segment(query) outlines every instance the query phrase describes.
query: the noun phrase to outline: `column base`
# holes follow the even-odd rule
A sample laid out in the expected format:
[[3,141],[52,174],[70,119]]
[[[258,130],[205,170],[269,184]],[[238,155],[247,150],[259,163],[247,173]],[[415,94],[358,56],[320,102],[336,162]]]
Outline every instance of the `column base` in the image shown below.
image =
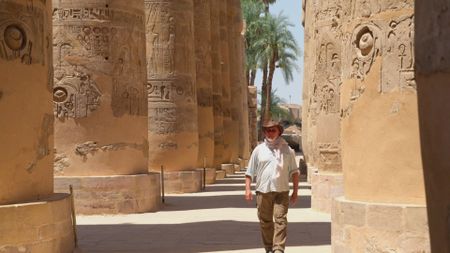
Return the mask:
[[221,170],[216,170],[216,180],[220,180],[225,178],[226,174],[226,173],[225,171],[220,169]]
[[431,253],[430,249],[429,232],[426,206],[414,205],[390,204],[384,204],[352,201],[347,200],[343,197],[339,197],[333,201],[332,214],[332,252],[386,252],[412,252]]
[[191,193],[200,192],[202,188],[202,172],[198,170],[189,170],[185,171],[172,171],[164,172],[164,188],[165,193]]
[[[206,168],[206,184],[214,184],[216,180],[216,169],[214,168]],[[203,178],[203,168],[198,168],[200,169],[196,169],[202,173],[202,180]]]
[[234,173],[240,172],[241,168],[240,164],[234,164]]
[[343,184],[343,173],[324,173],[319,172],[311,174],[311,208],[314,210],[327,213],[331,212],[332,201],[335,197],[339,197],[344,195]]
[[98,214],[122,214],[141,213],[155,211],[159,210],[161,205],[160,182],[160,175],[157,173],[148,173],[150,174],[127,175],[70,177],[60,176],[55,177],[55,191],[60,192],[69,192],[69,185],[73,185],[75,202],[75,210],[77,214],[89,215]]
[[310,183],[311,183],[312,177],[313,174],[318,173],[318,169],[310,164],[308,162],[307,167],[307,182]]
[[234,164],[221,164],[221,169],[225,171],[226,175],[230,175],[234,174]]
[[0,226],[0,252],[34,252],[57,253],[72,253],[75,247],[71,212],[71,204],[70,195],[66,194],[58,193],[39,201],[23,203],[7,205],[0,205],[0,215],[1,219]]

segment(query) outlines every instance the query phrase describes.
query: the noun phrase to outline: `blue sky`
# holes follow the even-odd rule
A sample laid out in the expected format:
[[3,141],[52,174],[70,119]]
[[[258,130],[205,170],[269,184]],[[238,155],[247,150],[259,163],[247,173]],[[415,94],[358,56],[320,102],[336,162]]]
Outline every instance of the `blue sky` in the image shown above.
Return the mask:
[[[303,62],[303,57],[298,59],[297,63],[300,67],[298,71],[294,73],[294,79],[291,83],[287,84],[284,80],[279,70],[276,70],[273,82],[273,89],[277,89],[276,94],[285,100],[287,103],[302,104],[303,69],[304,71]],[[293,34],[303,54],[304,48],[304,32],[303,27],[301,24],[301,15],[302,9],[301,4],[302,0],[277,0],[277,2],[270,6],[270,13],[277,15],[281,12],[289,18],[290,23],[294,25],[290,30]],[[261,78],[262,74],[259,70],[256,80],[256,82],[259,92],[261,88]],[[260,100],[258,99],[258,105]]]

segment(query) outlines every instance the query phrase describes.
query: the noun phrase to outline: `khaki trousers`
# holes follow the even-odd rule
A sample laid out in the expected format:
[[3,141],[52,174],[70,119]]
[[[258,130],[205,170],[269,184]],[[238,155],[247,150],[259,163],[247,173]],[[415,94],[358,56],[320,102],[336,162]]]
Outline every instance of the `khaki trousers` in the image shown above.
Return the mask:
[[273,192],[265,193],[257,192],[256,197],[257,207],[263,242],[266,249],[279,250],[283,250],[284,252],[287,234],[287,217],[289,201],[289,192]]

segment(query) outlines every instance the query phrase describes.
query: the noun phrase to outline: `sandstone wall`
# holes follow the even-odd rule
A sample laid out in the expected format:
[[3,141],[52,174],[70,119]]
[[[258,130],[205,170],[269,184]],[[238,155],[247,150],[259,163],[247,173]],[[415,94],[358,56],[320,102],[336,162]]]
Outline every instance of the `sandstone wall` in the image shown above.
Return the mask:
[[147,133],[147,97],[145,63],[145,37],[143,4],[140,0],[126,1],[114,0],[110,1],[86,0],[75,1],[65,0],[53,0],[53,28],[54,84],[53,94],[55,121],[55,175],[80,176],[145,173],[147,169],[148,148]]
[[0,83],[0,114],[2,118],[0,126],[0,163],[2,167],[0,171],[0,205],[36,200],[40,198],[53,193],[53,140],[52,89],[51,73],[52,69],[51,46],[51,4],[40,1],[0,1],[0,75],[2,79]]
[[193,10],[193,0],[145,0],[147,47],[148,101],[149,115],[148,119],[149,129],[149,169],[159,171],[162,164],[166,170],[173,171],[188,170],[197,167],[198,151],[198,127],[195,64]]

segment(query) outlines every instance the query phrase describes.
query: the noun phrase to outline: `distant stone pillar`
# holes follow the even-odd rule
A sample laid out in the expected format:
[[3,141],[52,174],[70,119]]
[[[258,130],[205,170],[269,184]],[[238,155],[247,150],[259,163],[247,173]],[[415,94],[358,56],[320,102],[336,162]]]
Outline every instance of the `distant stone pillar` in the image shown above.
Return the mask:
[[[340,9],[337,2],[330,2],[326,5],[316,6],[306,6],[305,12],[314,11],[312,17],[316,17],[314,24],[307,23],[314,26],[312,33],[308,30],[307,38],[314,36],[313,40],[307,42],[305,51],[309,52],[306,58],[308,69],[305,74],[306,82],[309,86],[306,90],[308,98],[306,99],[308,106],[309,114],[307,118],[307,139],[311,144],[307,152],[312,152],[312,168],[310,178],[312,187],[311,192],[311,205],[313,209],[330,213],[332,198],[343,195],[343,178],[341,162],[340,117],[340,87],[342,82],[341,77],[341,62],[343,57],[342,42],[342,32],[334,27],[342,22],[337,11],[335,15],[322,15],[327,9]],[[334,20],[334,22],[327,21]]]
[[214,124],[214,168],[220,168],[223,161],[224,145],[224,136],[223,113],[223,97],[222,99],[223,89],[222,71],[221,62],[220,29],[220,0],[211,0],[210,5],[211,45],[211,56],[213,95]]
[[241,85],[241,75],[239,63],[239,50],[240,30],[241,26],[239,18],[240,12],[240,0],[230,0],[225,2],[227,3],[228,33],[229,62],[230,88],[230,112],[231,120],[230,137],[231,163],[239,163],[239,155],[240,133],[242,130],[241,117],[242,119],[242,110],[241,106],[242,102],[241,92],[242,94]]
[[256,86],[248,86],[248,100],[249,116],[250,136],[250,145],[252,151],[258,144],[258,140],[257,121],[257,90]]
[[192,192],[200,190],[201,182],[200,172],[196,171],[198,156],[198,115],[196,89],[196,70],[195,66],[193,0],[145,0],[146,20],[147,51],[148,97],[149,118],[149,171],[160,171],[160,167],[164,166],[166,178],[166,192]]
[[68,194],[53,194],[53,135],[52,94],[52,71],[51,26],[51,3],[43,1],[7,0],[0,2],[0,75],[3,79],[0,83],[0,113],[2,120],[0,127],[0,162],[1,166],[0,173],[0,252],[30,252],[71,253],[74,248],[70,199]]
[[231,93],[230,78],[230,68],[229,37],[228,14],[227,1],[219,1],[220,5],[216,7],[221,9],[220,10],[219,16],[220,20],[220,41],[221,59],[221,63],[222,75],[221,73],[222,91],[223,124],[224,132],[224,147],[222,164],[223,163],[227,164],[231,162],[232,150],[232,139],[234,136],[232,130],[233,125],[231,115],[231,98],[230,91]]
[[238,3],[237,15],[238,23],[236,27],[238,33],[238,37],[236,42],[238,46],[238,57],[236,63],[238,66],[238,71],[240,76],[239,81],[240,88],[241,104],[240,108],[241,112],[240,119],[240,130],[239,155],[242,160],[241,165],[241,169],[243,169],[250,156],[250,131],[249,118],[248,95],[248,85],[246,79],[246,70],[245,37],[245,28],[240,1]]
[[376,250],[387,249],[393,252],[430,252],[429,234],[425,201],[424,172],[429,169],[422,166],[415,72],[414,37],[414,1],[394,1],[387,5],[378,5],[360,2],[353,5],[347,4],[337,11],[343,18],[342,29],[344,41],[343,48],[346,55],[342,60],[341,112],[342,116],[342,161],[344,174],[345,196],[335,199],[332,210],[332,247],[335,252],[362,252],[368,248]]
[[197,166],[200,168],[209,168],[208,172],[215,178],[216,173],[214,167],[214,123],[213,100],[212,66],[211,49],[211,27],[210,6],[211,2],[208,0],[194,0],[194,18],[196,73],[197,98],[198,110],[199,149]]
[[450,20],[450,14],[449,3],[435,0],[428,1],[415,1],[414,31],[415,35],[414,42],[415,67],[417,89],[422,159],[424,176],[431,247],[431,252],[441,253],[450,252],[450,186],[449,182],[450,174],[450,161],[448,154],[450,147],[450,118],[448,114],[450,107],[448,97],[450,93],[450,86],[448,80],[450,80],[450,26],[447,25]]
[[75,185],[76,212],[84,214],[109,213],[131,213],[155,210],[159,207],[159,189],[158,175],[147,173],[148,151],[147,128],[147,100],[145,58],[145,39],[143,1],[137,0],[128,1],[112,0],[106,4],[95,0],[53,0],[53,16],[54,86],[53,93],[55,121],[55,185],[59,191],[67,191],[69,184]]

